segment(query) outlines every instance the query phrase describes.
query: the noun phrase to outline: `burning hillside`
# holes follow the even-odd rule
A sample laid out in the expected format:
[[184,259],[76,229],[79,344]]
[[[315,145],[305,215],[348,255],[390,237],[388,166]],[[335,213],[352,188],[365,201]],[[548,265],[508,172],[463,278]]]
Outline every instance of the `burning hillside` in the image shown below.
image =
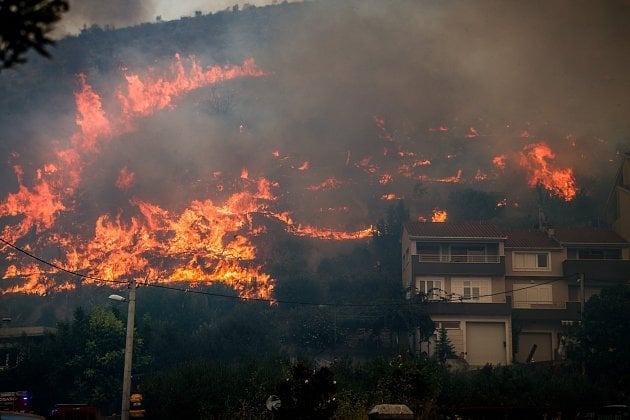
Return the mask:
[[[597,112],[586,99],[605,95],[586,87],[571,91],[585,100],[572,110],[593,115],[593,124],[588,127],[560,105],[567,88],[547,89],[551,75],[542,70],[521,74],[525,80],[510,87],[518,100],[501,90],[516,80],[511,73],[519,57],[509,56],[487,75],[479,72],[480,61],[462,63],[457,72],[446,70],[470,54],[465,45],[458,45],[439,28],[448,26],[455,35],[474,28],[479,37],[466,41],[482,55],[498,42],[458,5],[430,6],[401,1],[402,9],[391,10],[377,1],[334,6],[327,2],[276,6],[231,16],[233,25],[225,29],[227,44],[221,51],[174,51],[172,55],[146,53],[123,44],[111,46],[120,65],[106,71],[87,64],[65,78],[54,95],[38,97],[36,76],[30,82],[10,72],[0,75],[3,92],[11,94],[15,80],[28,87],[33,103],[47,103],[1,119],[7,129],[3,147],[5,181],[0,198],[2,239],[54,264],[47,267],[4,244],[3,292],[43,293],[75,287],[63,270],[84,274],[84,282],[118,281],[133,277],[159,283],[182,282],[200,286],[222,281],[244,297],[272,298],[274,281],[259,260],[259,247],[273,239],[269,226],[280,226],[286,234],[331,241],[370,239],[373,225],[393,201],[405,200],[417,220],[448,221],[447,191],[463,187],[503,194],[496,207],[515,208],[536,187],[569,204],[582,192],[581,180],[615,169],[616,131],[630,129],[618,113]],[[530,45],[507,29],[518,13],[508,8],[499,16],[487,15],[513,43]],[[531,57],[540,62],[565,46],[556,38]],[[617,67],[605,64],[599,71],[627,80],[627,62]],[[628,109],[627,98],[610,88],[610,95]],[[57,61],[66,63],[68,52],[61,41]],[[529,91],[549,95],[538,104]],[[606,55],[614,48],[592,52],[592,44],[586,53]],[[165,31],[167,23],[142,30]],[[263,18],[277,25],[256,27]],[[617,129],[595,132],[611,122]],[[483,1],[471,16],[483,15]],[[552,24],[538,15],[542,28]],[[338,20],[320,20],[328,12]],[[534,34],[533,43],[547,35]],[[222,62],[210,57],[232,57]],[[596,22],[608,23],[604,14]]]

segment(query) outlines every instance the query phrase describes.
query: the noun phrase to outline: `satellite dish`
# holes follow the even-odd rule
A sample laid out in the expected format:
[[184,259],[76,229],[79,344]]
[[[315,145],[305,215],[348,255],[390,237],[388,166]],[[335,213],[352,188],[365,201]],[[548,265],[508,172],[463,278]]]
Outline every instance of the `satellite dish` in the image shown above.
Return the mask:
[[270,395],[268,399],[266,401],[266,408],[270,411],[277,411],[281,406],[281,401],[279,397],[275,395]]

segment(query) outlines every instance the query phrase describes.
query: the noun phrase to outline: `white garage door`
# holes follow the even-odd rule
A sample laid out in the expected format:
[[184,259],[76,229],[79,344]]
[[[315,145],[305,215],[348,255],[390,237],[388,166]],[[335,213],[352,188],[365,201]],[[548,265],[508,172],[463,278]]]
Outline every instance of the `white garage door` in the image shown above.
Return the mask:
[[507,364],[506,351],[505,324],[498,322],[494,323],[466,322],[466,358],[469,364],[478,366],[488,364]]
[[548,361],[552,360],[552,340],[551,333],[521,333],[519,336],[519,351],[515,354],[517,362],[526,362],[527,359],[533,348],[534,350],[532,361]]

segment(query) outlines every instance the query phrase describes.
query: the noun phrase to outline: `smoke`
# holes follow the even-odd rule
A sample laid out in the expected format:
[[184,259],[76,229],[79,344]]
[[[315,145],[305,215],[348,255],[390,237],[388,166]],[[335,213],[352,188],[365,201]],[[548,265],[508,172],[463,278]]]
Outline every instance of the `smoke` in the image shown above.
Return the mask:
[[[98,216],[121,217],[121,231],[125,231],[140,202],[157,206],[155,226],[167,226],[192,204],[200,203],[226,217],[234,215],[231,206],[251,199],[261,178],[267,180],[275,198],[264,196],[259,214],[287,214],[296,225],[354,232],[378,221],[395,198],[404,198],[412,218],[429,218],[435,208],[446,208],[451,191],[467,188],[492,192],[507,198],[502,204],[516,211],[528,211],[523,204],[537,198],[530,184],[533,169],[543,178],[555,170],[575,176],[578,187],[588,186],[589,193],[609,192],[619,162],[617,152],[630,149],[630,26],[630,5],[624,1],[551,0],[509,1],[322,0],[257,8],[248,7],[120,31],[96,31],[59,41],[52,62],[33,60],[19,71],[0,76],[3,135],[6,179],[15,180],[14,165],[20,165],[28,193],[42,180],[55,180],[76,167],[81,179],[69,187],[55,182],[53,191],[69,195],[55,231],[77,230],[87,241]],[[103,113],[111,121],[118,120],[128,75],[137,75],[135,87],[160,79],[179,53],[182,67],[191,68],[192,55],[201,66],[240,64],[251,56],[266,76],[226,80],[179,96],[169,91],[169,106],[131,120],[112,138],[103,138],[98,151],[64,155],[67,166],[40,171],[61,149],[70,148],[77,126],[72,119],[78,72],[102,99]],[[90,23],[120,27],[153,19],[160,11],[160,3],[136,1],[104,6],[94,2],[75,2],[67,25]],[[540,145],[548,165],[533,161],[524,169],[522,159],[536,159],[522,150],[538,150],[532,144]],[[213,233],[213,221],[208,218],[190,225]],[[17,189],[16,182],[6,182],[3,197]],[[56,74],[54,87],[45,75]],[[4,213],[19,220],[20,212]]]
[[[397,173],[393,155],[400,151],[414,152],[417,158],[430,160],[432,164],[422,170],[429,177],[455,176],[460,168],[465,179],[470,181],[479,169],[493,175],[492,157],[503,153],[513,158],[526,143],[547,142],[556,154],[555,165],[574,168],[578,176],[592,176],[604,180],[616,169],[618,147],[628,144],[630,101],[628,77],[630,66],[629,28],[624,24],[630,13],[627,2],[553,1],[527,2],[487,0],[472,3],[460,1],[384,2],[379,1],[343,2],[321,1],[303,5],[309,11],[270,30],[268,48],[250,51],[271,75],[264,91],[250,90],[251,96],[264,97],[265,107],[243,111],[261,138],[271,138],[291,154],[309,157],[313,173],[348,171],[344,163],[349,151],[354,162],[370,155],[384,172],[393,173],[401,194],[410,196],[410,187]],[[396,144],[381,142],[372,119],[375,115],[383,118]],[[241,28],[234,26],[232,44],[248,46]],[[495,183],[484,187],[515,191],[513,185]],[[521,172],[513,180],[526,192]],[[449,129],[441,134],[429,130],[442,126]],[[468,138],[472,126],[479,136]],[[383,148],[388,147],[389,158],[383,158]],[[372,198],[367,190],[362,196],[366,201]]]
[[[154,155],[144,169],[173,165],[197,180],[208,176],[204,163],[225,174],[248,169],[253,176],[269,177],[281,183],[281,201],[308,221],[344,225],[372,220],[389,204],[382,196],[404,197],[416,207],[411,214],[424,214],[442,205],[449,189],[463,186],[509,193],[516,202],[531,191],[518,167],[519,152],[528,144],[545,142],[556,155],[552,163],[561,169],[571,167],[579,179],[595,178],[605,182],[617,168],[616,153],[628,145],[630,101],[628,78],[630,67],[628,16],[630,8],[625,1],[600,2],[559,0],[530,2],[483,0],[472,4],[461,1],[322,1],[274,6],[282,11],[242,9],[221,38],[224,49],[204,39],[193,39],[177,53],[200,56],[206,63],[236,62],[253,56],[268,75],[263,82],[234,82],[192,95],[166,116],[141,121],[134,144],[141,144],[144,136],[150,137]],[[156,7],[153,3],[126,3],[128,9],[107,6],[127,19],[142,19]],[[122,47],[115,53],[124,64],[153,62],[148,52]],[[340,181],[335,188],[314,192],[313,188],[330,178]],[[421,201],[413,203],[413,190],[420,181],[426,188]],[[252,32],[250,17],[257,13],[268,21]],[[75,11],[84,14],[98,12],[99,5],[86,3]],[[507,168],[500,171],[492,162],[497,155],[505,155]],[[143,175],[160,184],[171,182],[153,171]],[[171,150],[177,137],[177,150],[161,154],[164,143]],[[460,176],[453,188],[443,180]],[[387,174],[392,180],[386,186],[378,181]],[[109,12],[95,15],[105,23]],[[482,183],[474,179],[480,174],[488,179]],[[402,176],[402,165],[413,168]],[[431,164],[412,167],[419,160]],[[296,170],[307,161],[308,170]],[[283,159],[275,159],[271,154],[277,151]],[[340,215],[339,208],[353,209]],[[105,75],[96,75],[95,84]]]
[[88,0],[70,0],[70,10],[64,16],[57,30],[58,34],[75,34],[84,28],[89,28],[95,25],[104,28],[121,28],[129,26],[137,25],[144,22],[152,22],[155,18],[156,4],[156,0],[114,0],[110,1]]

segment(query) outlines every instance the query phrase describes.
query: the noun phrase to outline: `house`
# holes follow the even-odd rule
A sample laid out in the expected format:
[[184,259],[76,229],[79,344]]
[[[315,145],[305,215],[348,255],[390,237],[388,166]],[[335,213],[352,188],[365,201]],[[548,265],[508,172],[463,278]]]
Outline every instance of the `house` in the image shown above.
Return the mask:
[[32,341],[39,340],[44,337],[47,333],[54,333],[56,328],[45,327],[41,326],[23,327],[9,327],[5,321],[10,319],[5,318],[0,329],[0,370],[10,369],[18,365],[21,359],[19,344],[25,341],[32,340]]
[[[569,326],[580,321],[585,301],[603,288],[630,282],[630,243],[611,229],[590,228],[518,229],[503,231],[488,222],[451,223],[409,222],[404,225],[402,243],[403,285],[409,299],[418,298],[426,304],[427,311],[438,329],[444,327],[455,350],[472,366],[521,362],[562,360],[565,356],[565,339]],[[434,353],[436,337],[427,343],[412,340],[412,348],[419,352]]]
[[[403,286],[407,291],[408,299],[418,295],[427,303],[427,311],[438,328],[444,327],[456,353],[461,355],[471,366],[480,366],[487,363],[498,364],[508,364],[512,362],[512,348],[511,303],[506,295],[505,282],[505,249],[506,235],[493,224],[485,223],[449,223],[409,222],[404,225],[402,242],[403,268]],[[413,349],[431,354],[436,342],[420,343],[414,337],[412,344]]]
[[563,359],[565,355],[565,346],[564,337],[567,332],[567,327],[579,319],[579,306],[569,301],[569,284],[578,284],[578,274],[565,276],[563,264],[566,259],[566,250],[546,231],[540,229],[522,230],[508,230],[505,248],[506,252],[506,289],[512,301],[512,315],[514,362],[545,361]]
[[622,162],[615,178],[614,185],[606,204],[606,217],[608,222],[617,233],[626,240],[630,240],[630,152],[625,152]]

